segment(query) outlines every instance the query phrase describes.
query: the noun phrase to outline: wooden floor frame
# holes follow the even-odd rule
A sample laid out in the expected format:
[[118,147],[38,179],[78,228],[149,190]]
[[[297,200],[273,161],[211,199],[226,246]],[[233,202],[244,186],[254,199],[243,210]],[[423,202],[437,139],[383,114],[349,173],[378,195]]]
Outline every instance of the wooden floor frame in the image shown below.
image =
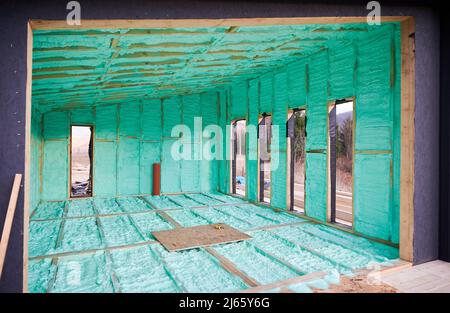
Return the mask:
[[[25,153],[24,214],[23,245],[23,292],[28,292],[28,250],[30,197],[31,125],[32,95],[32,66],[33,30],[95,29],[108,28],[160,28],[183,27],[246,26],[255,26],[321,24],[362,23],[367,23],[367,16],[359,17],[311,17],[277,18],[199,19],[182,19],[128,20],[124,19],[114,20],[82,20],[81,25],[68,25],[65,20],[29,20],[28,25],[27,48],[26,118],[25,133],[26,138]],[[414,39],[415,27],[414,18],[409,16],[383,16],[381,22],[399,22],[401,26],[401,147],[400,182],[400,242],[399,246],[401,259],[408,261],[413,261],[414,211],[413,197],[414,193],[414,117],[415,95],[415,72]]]

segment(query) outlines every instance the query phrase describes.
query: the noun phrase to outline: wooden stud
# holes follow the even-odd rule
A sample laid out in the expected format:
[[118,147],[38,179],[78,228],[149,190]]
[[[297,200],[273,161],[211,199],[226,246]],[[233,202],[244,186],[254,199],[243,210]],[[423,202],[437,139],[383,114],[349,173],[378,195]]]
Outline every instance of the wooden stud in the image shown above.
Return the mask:
[[414,218],[414,132],[415,128],[414,121],[415,93],[415,66],[414,43],[415,25],[413,17],[410,17],[401,22],[401,126],[400,181],[400,255],[401,259],[411,262],[413,261]]
[[[30,210],[31,184],[31,125],[32,121],[31,117],[32,113],[32,68],[33,32],[30,23],[27,23],[27,69],[26,92],[26,99],[25,108],[26,112],[25,131],[25,156],[24,189],[23,234],[23,265],[22,272],[23,276],[22,283],[22,291],[27,294],[28,291],[28,252],[29,230],[29,214]],[[41,162],[38,166],[42,166]],[[39,188],[43,188],[41,184]]]
[[[226,19],[147,19],[136,20],[122,19],[100,20],[83,19],[81,25],[68,25],[65,20],[31,20],[30,24],[33,30],[53,30],[96,29],[140,28],[180,28],[203,27],[225,27],[248,26],[296,25],[315,24],[336,24],[359,23],[367,23],[367,16],[356,16],[354,17],[301,17],[279,18],[248,18]],[[405,16],[384,16],[380,18],[382,22],[402,22],[409,18]]]

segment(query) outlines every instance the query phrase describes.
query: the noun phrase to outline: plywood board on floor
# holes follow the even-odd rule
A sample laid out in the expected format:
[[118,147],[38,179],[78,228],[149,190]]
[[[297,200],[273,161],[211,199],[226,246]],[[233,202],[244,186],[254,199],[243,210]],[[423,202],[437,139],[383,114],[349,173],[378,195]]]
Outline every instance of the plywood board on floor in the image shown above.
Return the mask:
[[152,235],[169,251],[177,251],[207,246],[222,243],[228,243],[250,239],[250,236],[227,225],[219,223],[219,224],[204,225],[186,228],[181,228],[172,230],[158,231],[152,232]]

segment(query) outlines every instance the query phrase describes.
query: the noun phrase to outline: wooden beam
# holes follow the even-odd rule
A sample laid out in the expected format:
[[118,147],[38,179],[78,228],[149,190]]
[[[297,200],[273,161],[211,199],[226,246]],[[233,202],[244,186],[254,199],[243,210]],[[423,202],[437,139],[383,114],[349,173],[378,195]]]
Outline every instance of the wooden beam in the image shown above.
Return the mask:
[[30,23],[27,23],[27,69],[26,92],[26,98],[25,109],[26,113],[25,120],[25,144],[24,187],[23,230],[23,267],[22,271],[23,277],[23,283],[22,290],[24,293],[28,292],[28,252],[29,230],[30,202],[31,190],[30,186],[31,182],[31,129],[32,117],[31,119],[32,111],[32,85],[33,41],[33,35]]
[[266,292],[270,291],[274,289],[286,287],[292,285],[324,278],[327,274],[324,272],[316,272],[302,276],[299,276],[292,278],[265,285],[252,288],[241,291],[241,293],[259,293]]
[[[94,20],[86,19],[81,21],[81,25],[68,25],[65,20],[30,20],[30,24],[33,30],[64,30],[87,29],[107,29],[130,28],[180,28],[203,27],[257,26],[286,25],[323,24],[356,23],[367,23],[367,16],[358,16],[356,17],[301,17],[257,18],[206,19],[146,19],[134,20],[122,19],[100,20]],[[405,16],[385,16],[381,18],[382,22],[402,22],[409,18]]]
[[401,132],[400,175],[400,258],[407,261],[413,262],[414,217],[414,131],[415,127],[414,122],[415,92],[415,68],[414,39],[415,27],[414,20],[412,17],[405,20],[401,23]]
[[14,180],[8,207],[3,228],[1,240],[0,245],[0,279],[1,279],[4,263],[6,256],[9,240],[13,222],[15,212],[21,183],[22,178],[22,174],[16,174]]

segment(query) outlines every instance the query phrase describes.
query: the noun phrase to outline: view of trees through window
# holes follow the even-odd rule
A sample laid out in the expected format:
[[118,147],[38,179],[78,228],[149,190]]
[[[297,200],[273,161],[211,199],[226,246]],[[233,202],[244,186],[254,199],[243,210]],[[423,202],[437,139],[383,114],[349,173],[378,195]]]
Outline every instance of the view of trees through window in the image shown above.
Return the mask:
[[301,213],[304,213],[305,180],[305,168],[306,152],[305,148],[306,142],[306,110],[298,110],[293,112],[294,124],[294,138],[291,138],[291,149],[294,149],[293,158],[294,158],[293,167],[294,165],[293,178],[293,191],[294,195],[293,199],[294,203],[293,204],[292,209]]
[[352,176],[353,142],[353,101],[336,105],[336,157],[337,155],[336,164],[337,169],[336,176],[336,186],[337,191],[352,192]]
[[92,196],[92,158],[93,154],[92,139],[92,126],[72,126],[71,129],[71,197],[77,197]]
[[329,153],[330,161],[330,183],[329,188],[331,199],[330,205],[331,213],[331,221],[350,226],[352,225],[353,217],[353,135],[353,125],[354,121],[353,114],[353,101],[347,101],[339,101],[331,108],[329,116],[329,139],[330,149]]

